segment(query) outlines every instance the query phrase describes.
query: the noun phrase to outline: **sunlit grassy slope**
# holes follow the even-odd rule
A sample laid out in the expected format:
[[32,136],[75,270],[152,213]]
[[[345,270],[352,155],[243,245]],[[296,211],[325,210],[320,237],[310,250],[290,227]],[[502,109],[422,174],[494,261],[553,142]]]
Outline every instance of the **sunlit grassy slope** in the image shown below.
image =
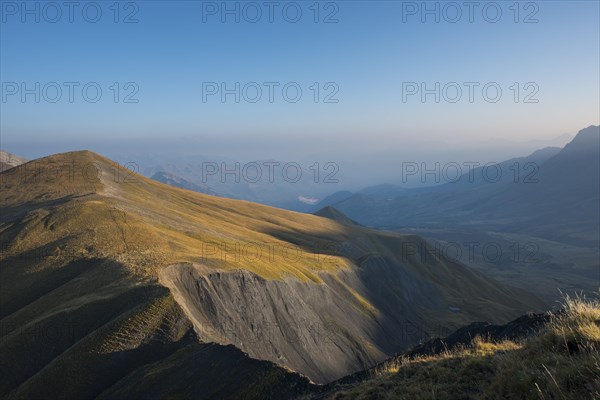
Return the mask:
[[[288,274],[303,280],[319,280],[315,272],[322,270],[334,270],[346,265],[346,259],[324,255],[314,256],[318,249],[325,249],[330,241],[325,235],[340,237],[347,235],[346,228],[328,219],[285,211],[255,204],[203,195],[171,187],[131,173],[110,161],[90,152],[73,152],[40,159],[28,164],[20,171],[15,170],[3,176],[3,188],[0,200],[2,206],[7,208],[7,216],[28,209],[35,209],[27,217],[27,229],[23,231],[20,227],[3,224],[3,230],[16,235],[15,247],[8,248],[8,252],[21,252],[56,243],[55,250],[57,255],[116,258],[137,274],[153,274],[156,268],[176,262],[195,261],[225,269],[246,268],[268,278],[280,278]],[[281,235],[315,231],[311,243],[292,243],[277,238],[274,233]]]
[[600,399],[600,302],[596,300],[572,299],[567,298],[565,302],[565,312],[553,316],[548,324],[532,336],[515,342],[506,340],[496,342],[489,338],[475,337],[470,345],[446,351],[439,355],[394,358],[374,369],[371,377],[351,388],[343,389],[330,397],[337,400],[346,399],[445,399],[449,400],[460,399]]
[[192,262],[226,270],[246,269],[268,279],[281,279],[289,275],[304,281],[321,282],[319,272],[333,272],[360,265],[362,259],[375,254],[393,259],[421,277],[435,284],[448,302],[463,309],[463,313],[449,316],[458,326],[475,318],[501,320],[508,320],[516,315],[517,310],[542,308],[542,303],[522,291],[498,285],[462,266],[445,259],[434,252],[425,259],[414,248],[428,245],[417,236],[371,230],[351,223],[278,209],[253,203],[210,196],[168,186],[131,172],[107,159],[89,151],[79,151],[38,159],[2,174],[0,201],[3,211],[0,233],[3,246],[2,258],[15,260],[15,256],[43,254],[36,263],[27,263],[26,268],[43,269],[63,265],[65,261],[76,259],[109,259],[120,263],[134,276],[156,278],[157,270],[173,263]]
[[[0,396],[11,394],[8,398],[34,398],[42,393],[54,398],[89,398],[105,393],[136,391],[144,371],[161,371],[182,348],[204,349],[190,318],[190,308],[183,307],[159,278],[172,264],[195,263],[205,271],[246,270],[270,281],[292,281],[295,285],[280,287],[319,286],[313,293],[325,293],[334,305],[327,309],[316,299],[304,299],[296,292],[272,290],[274,319],[284,316],[295,322],[309,315],[313,324],[325,313],[337,324],[350,314],[352,322],[340,327],[339,340],[347,342],[345,348],[360,350],[361,358],[349,352],[336,352],[333,344],[327,353],[319,340],[307,341],[299,359],[311,355],[310,363],[318,368],[320,360],[329,360],[328,374],[364,369],[414,343],[417,338],[399,336],[400,343],[390,342],[395,333],[409,324],[426,324],[450,331],[478,319],[504,323],[527,311],[544,309],[545,305],[525,291],[498,284],[460,264],[442,257],[418,236],[372,230],[355,224],[334,211],[323,217],[292,212],[247,202],[210,196],[171,187],[135,174],[96,154],[84,151],[56,155],[32,161],[0,173],[0,372],[10,371],[11,379],[0,379]],[[267,392],[276,387],[283,389],[289,379],[302,385],[308,382],[293,374],[279,372],[290,363],[276,357],[277,352],[291,355],[298,347],[283,343],[266,352],[259,346],[252,357],[274,362],[259,365],[242,354],[246,377],[234,387],[227,378],[210,382],[202,370],[219,361],[222,350],[217,346],[210,365],[185,360],[195,366],[193,378],[200,388],[210,384],[242,391],[255,384],[266,370],[276,371],[280,379],[265,387]],[[234,306],[225,310],[237,321],[245,321],[247,308]],[[235,327],[241,332],[265,319],[259,309],[255,318]],[[168,374],[171,389],[179,390],[178,373]],[[218,292],[214,296],[229,302],[229,293]],[[196,305],[199,309],[221,299],[215,298]],[[425,249],[429,254],[425,259],[415,248]],[[299,315],[287,315],[288,308],[299,310]],[[198,398],[204,392],[198,388],[193,397]],[[47,341],[46,331],[51,332],[53,341]],[[135,374],[121,382],[124,374]]]

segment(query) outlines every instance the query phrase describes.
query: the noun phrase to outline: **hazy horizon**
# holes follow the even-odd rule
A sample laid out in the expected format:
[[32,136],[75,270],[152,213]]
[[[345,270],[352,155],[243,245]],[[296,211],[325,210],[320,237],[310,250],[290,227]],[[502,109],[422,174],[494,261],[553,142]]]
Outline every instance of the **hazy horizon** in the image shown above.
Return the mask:
[[58,153],[81,150],[90,150],[112,159],[124,165],[133,163],[140,167],[158,166],[179,161],[198,165],[207,160],[232,163],[248,163],[253,161],[270,160],[299,163],[303,168],[307,169],[316,162],[321,163],[333,162],[340,168],[336,176],[340,180],[336,184],[324,185],[321,191],[325,193],[340,190],[358,190],[368,186],[390,183],[407,187],[428,186],[436,182],[403,181],[401,175],[402,163],[425,163],[429,165],[436,163],[497,163],[513,158],[528,156],[535,151],[548,147],[562,147],[575,137],[577,131],[572,134],[565,134],[546,140],[539,139],[520,142],[498,139],[467,143],[444,143],[443,149],[429,149],[426,142],[415,142],[410,149],[366,150],[361,154],[352,154],[342,147],[333,151],[306,149],[304,153],[269,149],[265,150],[261,143],[242,143],[238,146],[233,146],[227,142],[223,143],[213,142],[209,146],[190,140],[186,146],[169,143],[160,143],[142,144],[134,142],[125,142],[118,146],[100,142],[91,142],[87,144],[68,144],[47,143],[39,147],[18,144],[0,149],[30,160]]
[[78,1],[0,0],[0,337],[0,399],[140,399],[223,400],[392,399],[600,399],[600,0],[449,1],[343,0],[254,1],[150,0]]
[[[66,7],[57,18],[56,9],[39,6],[38,15],[3,5],[0,70],[2,83],[1,148],[29,157],[76,149],[90,149],[109,155],[143,153],[208,154],[246,160],[269,158],[296,160],[315,158],[361,160],[377,164],[387,154],[426,161],[442,153],[457,161],[477,155],[489,162],[520,156],[546,145],[563,145],[582,128],[599,123],[599,48],[598,2],[564,2],[520,3],[518,10],[502,2],[499,11],[483,2],[473,10],[456,10],[442,3],[429,3],[438,12],[431,14],[417,2],[322,2],[318,11],[302,1],[293,7],[256,10],[237,2],[228,2],[224,11],[218,2],[177,2],[145,1],[137,3],[122,3],[118,12],[105,4],[95,22],[94,8],[73,11],[71,23]],[[299,7],[301,16],[295,22],[294,7]],[[303,94],[294,99],[298,87]],[[103,95],[94,98],[98,87]]]

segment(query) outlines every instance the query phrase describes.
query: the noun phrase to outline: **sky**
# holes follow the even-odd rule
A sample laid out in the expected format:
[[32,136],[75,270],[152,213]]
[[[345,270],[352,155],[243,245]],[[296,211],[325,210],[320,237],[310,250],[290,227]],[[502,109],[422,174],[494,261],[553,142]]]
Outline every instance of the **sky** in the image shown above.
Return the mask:
[[451,154],[483,154],[483,158],[503,157],[547,144],[562,144],[584,127],[599,123],[600,18],[599,1],[479,2],[461,2],[343,1],[204,2],[196,1],[77,2],[70,7],[63,2],[1,2],[0,56],[1,106],[0,116],[1,148],[30,158],[60,151],[87,148],[109,154],[143,152],[219,153],[231,157],[269,157],[278,158],[337,157],[348,161],[362,156],[362,163],[376,162],[381,157]]

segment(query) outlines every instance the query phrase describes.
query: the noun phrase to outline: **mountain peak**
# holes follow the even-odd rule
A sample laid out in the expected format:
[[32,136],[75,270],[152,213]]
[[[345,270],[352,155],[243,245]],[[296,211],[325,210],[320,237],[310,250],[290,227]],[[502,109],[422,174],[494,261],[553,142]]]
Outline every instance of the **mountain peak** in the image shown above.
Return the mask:
[[0,200],[4,206],[16,205],[25,202],[46,202],[71,197],[102,193],[116,189],[116,184],[145,179],[141,176],[98,154],[88,150],[81,150],[56,154],[40,158],[24,163],[0,173],[0,181],[3,189]]
[[562,157],[576,157],[592,155],[597,155],[600,149],[600,126],[592,125],[579,131],[573,140],[565,146],[559,154]]
[[600,126],[592,125],[579,131],[575,137],[570,144],[587,145],[593,144],[597,144],[600,140]]
[[348,217],[340,211],[335,208],[331,206],[327,206],[314,213],[315,215],[333,220],[344,224],[355,225],[361,225],[356,222]]

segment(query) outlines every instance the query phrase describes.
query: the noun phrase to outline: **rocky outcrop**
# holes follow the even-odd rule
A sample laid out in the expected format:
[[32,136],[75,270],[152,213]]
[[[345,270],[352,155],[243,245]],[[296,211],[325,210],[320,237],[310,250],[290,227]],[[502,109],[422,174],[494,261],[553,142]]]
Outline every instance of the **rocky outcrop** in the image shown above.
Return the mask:
[[7,170],[22,164],[28,160],[5,151],[0,151],[0,172]]
[[[247,270],[220,271],[193,264],[179,264],[168,267],[161,273],[161,283],[170,288],[175,298],[193,324],[197,335],[203,341],[235,345],[254,358],[268,360],[301,373],[317,383],[325,383],[369,367],[422,338],[427,332],[419,331],[418,318],[407,304],[414,301],[429,308],[444,309],[444,302],[436,295],[432,285],[428,285],[399,266],[391,264],[381,257],[363,263],[363,268],[348,270],[336,275],[324,273],[320,275],[324,283],[303,282],[291,277],[281,280],[267,280]],[[368,269],[370,278],[363,276]]]

